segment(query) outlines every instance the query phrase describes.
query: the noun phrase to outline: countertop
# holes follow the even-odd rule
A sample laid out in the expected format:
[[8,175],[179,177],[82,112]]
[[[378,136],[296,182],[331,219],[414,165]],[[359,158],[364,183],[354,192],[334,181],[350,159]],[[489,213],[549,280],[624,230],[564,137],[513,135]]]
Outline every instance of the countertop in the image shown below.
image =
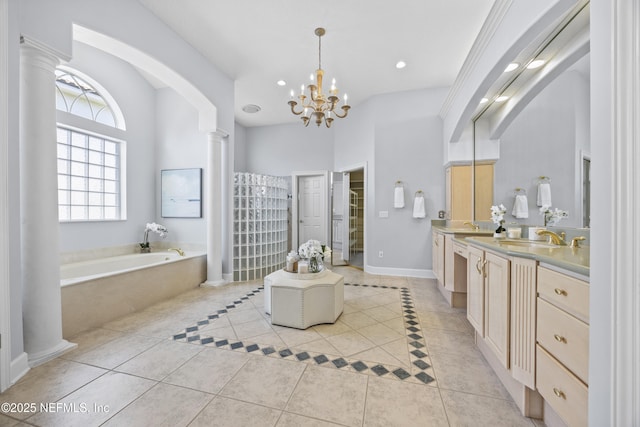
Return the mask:
[[[555,267],[573,272],[588,278],[590,273],[590,248],[587,246],[582,246],[578,248],[572,248],[568,246],[563,246],[551,245],[538,241],[530,241],[526,239],[497,239],[493,237],[479,236],[473,236],[462,239],[455,239],[461,241],[466,244],[470,244],[484,248],[505,255],[533,259],[550,266]],[[534,244],[527,247],[527,242]]]
[[492,236],[494,232],[493,230],[485,229],[474,230],[474,229],[468,226],[458,227],[449,227],[444,225],[440,225],[432,224],[432,229],[439,232],[446,234],[462,234],[476,236]]

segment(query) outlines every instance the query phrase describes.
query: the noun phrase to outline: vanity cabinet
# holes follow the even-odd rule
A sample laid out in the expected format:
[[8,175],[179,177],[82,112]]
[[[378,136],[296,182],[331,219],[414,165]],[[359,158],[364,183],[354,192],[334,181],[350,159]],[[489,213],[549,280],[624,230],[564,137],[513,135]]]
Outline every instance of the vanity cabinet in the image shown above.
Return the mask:
[[536,321],[536,282],[537,264],[536,260],[503,255],[469,244],[467,248],[467,318],[476,331],[476,344],[512,395],[525,416],[542,417],[542,401],[540,395],[535,391]]
[[485,319],[484,334],[485,342],[494,353],[502,365],[507,369],[509,368],[509,337],[510,315],[510,274],[509,272],[510,264],[508,260],[489,252],[485,252],[485,260],[484,264],[485,276],[485,310]]
[[468,246],[467,251],[467,319],[476,331],[479,337],[484,337],[484,273],[483,269],[484,257],[484,251],[474,246]]
[[589,286],[587,282],[544,267],[538,267],[537,333],[536,372],[536,383],[538,391],[552,408],[570,425],[587,425],[588,383],[589,318],[588,314],[589,302]]
[[439,284],[443,284],[445,279],[445,237],[443,233],[435,232],[435,230],[432,234],[432,261],[433,271]]
[[454,241],[455,238],[464,236],[469,234],[459,233],[454,234],[433,230],[432,237],[432,261],[433,271],[439,284],[438,288],[451,306],[451,307],[466,308],[467,274],[466,245]]

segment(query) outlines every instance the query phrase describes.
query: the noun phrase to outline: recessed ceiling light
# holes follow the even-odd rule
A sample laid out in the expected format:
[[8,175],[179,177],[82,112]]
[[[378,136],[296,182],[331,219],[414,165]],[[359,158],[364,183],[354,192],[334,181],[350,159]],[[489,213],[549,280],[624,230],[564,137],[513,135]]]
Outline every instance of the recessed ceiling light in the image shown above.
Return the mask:
[[504,95],[497,97],[495,100],[495,102],[503,102],[505,101],[510,97]]
[[286,81],[282,80],[278,80],[277,83],[278,86],[284,86],[286,85]]
[[527,65],[527,69],[535,69],[540,67],[545,64],[546,61],[539,59],[533,61]]
[[244,106],[243,105],[242,110],[245,112],[251,114],[257,113],[257,112],[261,111],[261,107],[257,105],[253,104],[248,104]]
[[483,104],[488,102],[488,98],[485,98],[483,97],[480,102],[480,104]]
[[511,63],[505,68],[504,72],[510,72],[518,68],[520,64],[518,63]]
[[396,64],[396,68],[398,69],[402,69],[406,67],[406,63],[403,61],[398,61]]

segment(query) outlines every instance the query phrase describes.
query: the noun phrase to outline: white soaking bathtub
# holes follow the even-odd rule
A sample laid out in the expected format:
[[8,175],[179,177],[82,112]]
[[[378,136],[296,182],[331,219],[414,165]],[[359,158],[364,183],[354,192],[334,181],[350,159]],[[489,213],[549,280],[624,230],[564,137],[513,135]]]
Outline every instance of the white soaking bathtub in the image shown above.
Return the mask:
[[206,256],[204,252],[186,251],[185,256],[181,256],[174,251],[145,253],[128,254],[60,265],[63,332],[64,338],[69,338],[80,332],[99,326],[123,316],[146,308],[156,303],[197,287],[206,280]]

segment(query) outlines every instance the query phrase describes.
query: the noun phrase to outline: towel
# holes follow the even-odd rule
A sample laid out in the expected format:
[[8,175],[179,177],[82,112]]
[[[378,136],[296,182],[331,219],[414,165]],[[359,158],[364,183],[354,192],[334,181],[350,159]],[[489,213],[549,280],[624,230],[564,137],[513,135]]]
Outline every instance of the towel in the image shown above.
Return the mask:
[[394,192],[394,208],[404,208],[405,203],[404,200],[404,188],[401,186],[396,186]]
[[551,198],[550,183],[539,183],[538,185],[537,202],[537,206],[552,206]]
[[528,200],[526,195],[516,195],[512,211],[512,215],[516,218],[528,218]]
[[424,218],[426,217],[424,196],[418,194],[415,198],[414,202],[413,211],[413,218]]

